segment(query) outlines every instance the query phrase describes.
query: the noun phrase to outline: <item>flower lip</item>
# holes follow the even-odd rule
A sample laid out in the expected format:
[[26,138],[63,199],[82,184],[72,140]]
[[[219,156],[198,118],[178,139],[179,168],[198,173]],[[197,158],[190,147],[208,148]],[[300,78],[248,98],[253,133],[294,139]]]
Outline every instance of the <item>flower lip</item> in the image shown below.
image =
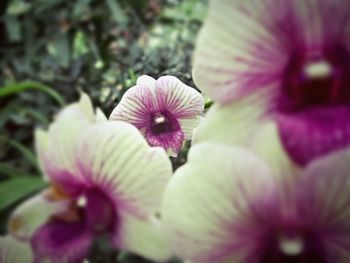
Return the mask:
[[311,107],[320,106],[350,105],[350,93],[347,88],[350,84],[350,78],[347,73],[350,69],[350,54],[346,49],[338,45],[323,50],[309,51],[298,50],[292,54],[290,61],[285,70],[282,86],[282,96],[279,107],[281,111],[285,111],[290,113],[298,111],[302,111]]
[[[85,208],[86,218],[89,228],[94,232],[100,233],[109,230],[113,230],[113,225],[116,221],[116,213],[115,208],[113,204],[109,198],[100,190],[96,188],[90,188],[83,194],[86,199],[86,204]],[[79,198],[77,201],[79,202]]]
[[113,230],[113,225],[116,221],[116,214],[114,206],[111,200],[100,190],[96,188],[88,188],[80,195],[73,199],[70,205],[68,210],[62,213],[55,215],[51,220],[63,222],[73,222],[80,221],[85,222],[86,227],[88,227],[91,233],[98,234],[104,232],[108,230]]
[[176,118],[173,114],[166,110],[163,110],[163,111],[152,113],[150,118],[150,122],[149,126],[151,131],[154,135],[156,135],[174,132],[180,130],[180,126],[179,123]]

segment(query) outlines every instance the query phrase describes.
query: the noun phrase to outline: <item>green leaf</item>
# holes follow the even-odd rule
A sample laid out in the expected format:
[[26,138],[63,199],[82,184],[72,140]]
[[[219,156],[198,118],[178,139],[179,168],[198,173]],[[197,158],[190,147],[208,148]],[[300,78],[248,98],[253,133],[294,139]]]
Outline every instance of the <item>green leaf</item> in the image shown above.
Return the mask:
[[15,83],[0,87],[0,97],[3,97],[30,89],[34,89],[42,91],[46,93],[52,97],[53,99],[57,101],[60,106],[64,106],[65,104],[64,98],[57,92],[53,89],[52,88],[37,82],[29,81],[23,81],[25,82]]
[[0,162],[0,173],[12,177],[24,176],[23,175],[27,173],[7,163],[4,163]]
[[18,150],[31,164],[39,170],[38,165],[37,159],[35,155],[31,150],[20,143],[14,140],[9,139],[4,137],[0,137],[0,139],[9,144]]
[[12,205],[36,191],[41,189],[45,187],[45,183],[41,177],[28,176],[22,177],[12,178],[3,182],[1,182],[0,187],[0,211]]

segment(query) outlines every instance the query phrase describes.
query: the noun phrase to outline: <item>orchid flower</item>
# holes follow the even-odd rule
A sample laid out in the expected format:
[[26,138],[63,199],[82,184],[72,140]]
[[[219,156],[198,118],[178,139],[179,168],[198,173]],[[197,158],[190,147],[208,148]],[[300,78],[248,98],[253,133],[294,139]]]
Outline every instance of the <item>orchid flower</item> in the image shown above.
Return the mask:
[[198,125],[201,119],[199,115],[203,110],[204,106],[203,98],[199,92],[183,83],[175,77],[171,76],[163,76],[156,80],[149,76],[143,75],[137,79],[137,83],[125,93],[122,99],[113,111],[109,120],[121,120],[132,124],[140,130],[151,146],[159,146],[164,148],[170,156],[176,156],[180,150],[184,140],[191,140],[193,131]]
[[3,263],[27,263],[32,262],[33,255],[29,244],[25,242],[20,241],[9,235],[2,237],[0,237],[0,262]]
[[350,263],[350,162],[350,151],[346,150],[328,155],[311,162],[295,177],[293,190],[285,194],[287,198],[280,198],[283,187],[267,163],[247,149],[215,143],[201,143],[193,146],[190,150],[187,163],[176,171],[166,189],[161,210],[166,234],[177,256],[193,263],[309,263]]
[[348,121],[350,114],[350,74],[350,40],[349,35],[350,19],[350,2],[346,0],[298,0],[292,1],[270,0],[211,0],[207,19],[198,39],[194,56],[194,66],[193,75],[195,83],[218,104],[210,112],[206,123],[199,127],[196,142],[208,140],[220,142],[242,142],[249,139],[251,134],[258,131],[264,121],[268,119],[276,122],[283,145],[290,157],[296,164],[303,166],[314,159],[350,145],[350,125]]
[[60,113],[47,132],[40,130],[36,132],[36,147],[40,164],[50,186],[17,208],[10,219],[9,228],[11,234],[23,240],[30,241],[35,255],[35,262],[66,263],[81,262],[87,255],[93,239],[101,235],[106,236],[116,248],[130,251],[157,261],[162,261],[170,257],[170,252],[163,238],[159,222],[155,215],[159,208],[163,190],[172,172],[171,163],[165,151],[160,148],[151,148],[138,130],[130,124],[121,122],[108,122],[99,110],[94,114],[91,102],[85,94],[79,102],[69,106]]

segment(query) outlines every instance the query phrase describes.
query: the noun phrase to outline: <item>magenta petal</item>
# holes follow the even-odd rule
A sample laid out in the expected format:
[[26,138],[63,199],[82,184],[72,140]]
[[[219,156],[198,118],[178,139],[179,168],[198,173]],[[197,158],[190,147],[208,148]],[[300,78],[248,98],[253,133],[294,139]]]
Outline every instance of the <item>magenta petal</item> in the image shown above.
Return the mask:
[[180,151],[182,144],[184,140],[184,135],[183,131],[179,129],[179,130],[172,132],[155,134],[150,131],[147,132],[146,135],[147,140],[151,146],[155,146],[162,147],[170,154],[176,156],[176,154]]
[[311,160],[336,150],[344,148],[350,144],[350,125],[349,121],[350,115],[350,108],[338,106],[340,107],[326,108],[314,108],[298,113],[288,115],[284,114],[279,115],[277,119],[279,130],[283,144],[292,159],[297,163],[301,165],[305,165]]
[[91,232],[97,234],[113,228],[114,223],[117,222],[116,217],[115,209],[114,205],[104,193],[97,189],[91,188],[86,191],[85,194],[87,201],[86,212],[86,216],[87,226]]
[[35,256],[35,262],[42,262],[46,259],[49,259],[49,262],[72,263],[80,263],[87,254],[92,241],[92,237],[86,229],[84,221],[67,222],[57,221],[52,221],[42,226],[34,235],[31,242]]

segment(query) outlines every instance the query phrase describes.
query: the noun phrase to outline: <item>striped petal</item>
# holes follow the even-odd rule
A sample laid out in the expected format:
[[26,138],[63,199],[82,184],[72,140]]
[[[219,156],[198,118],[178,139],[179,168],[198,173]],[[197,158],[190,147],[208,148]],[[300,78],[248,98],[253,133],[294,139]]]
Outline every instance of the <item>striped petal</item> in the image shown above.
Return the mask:
[[[203,111],[204,107],[204,102],[200,93],[194,89],[186,85],[176,78],[172,76],[163,76],[156,80],[145,75],[138,78],[137,85],[129,89],[124,95],[121,101],[113,111],[109,119],[125,121],[132,124],[142,132],[151,146],[157,146],[162,147],[167,151],[170,156],[176,156],[180,150],[184,139],[191,139],[192,133],[197,121],[197,115]],[[187,130],[182,131],[182,127]]]
[[318,49],[323,46],[329,46],[330,41],[348,46],[349,19],[350,5],[347,1],[339,0],[326,0],[322,1],[308,0],[297,0],[288,2],[280,0],[265,0],[257,2],[253,0],[242,1],[236,0],[210,1],[208,17],[198,39],[194,56],[194,65],[193,74],[196,85],[215,100],[224,103],[230,102],[247,93],[273,85],[276,92],[283,80],[283,72],[290,58],[297,49],[303,49],[307,50]]
[[[196,49],[194,55],[194,63],[193,74],[194,80],[198,87],[215,101],[223,103],[228,103],[241,96],[255,90],[272,86],[275,90],[280,81],[281,72],[287,60],[286,46],[275,37],[274,33],[265,26],[270,17],[274,17],[274,12],[270,10],[279,10],[278,15],[283,1],[261,1],[258,2],[250,0],[244,2],[236,0],[220,0],[218,1],[210,1],[209,12],[203,28],[197,41]],[[267,11],[272,16],[266,16]],[[287,9],[283,7],[282,12]]]
[[183,119],[179,119],[179,123],[182,131],[184,134],[184,139],[186,140],[190,140],[192,139],[194,130],[197,128],[203,119],[203,117],[199,116],[195,116],[197,117]]
[[11,236],[3,236],[5,237],[0,237],[0,262],[5,263],[19,263],[32,262],[33,255],[30,246],[30,244],[26,242],[20,241]]
[[136,84],[139,85],[144,86],[150,89],[150,90],[154,90],[155,89],[156,81],[155,79],[147,75],[143,75],[139,77],[138,76]]
[[83,95],[78,103],[74,103],[62,110],[58,115],[55,120],[50,126],[47,132],[40,130],[36,131],[35,135],[36,149],[40,165],[47,179],[59,184],[63,181],[67,181],[67,177],[79,181],[81,178],[74,177],[77,173],[74,156],[74,148],[75,142],[83,131],[95,121],[95,118],[91,102],[87,95]]
[[324,248],[327,252],[329,262],[336,262],[343,263],[350,262],[350,178],[349,174],[350,168],[350,151],[347,149],[316,160],[307,167],[298,185],[299,195],[299,203],[300,213],[306,221],[306,223],[312,226],[316,225],[318,229],[318,235],[324,244]]
[[153,217],[145,218],[138,218],[134,216],[127,213],[123,213],[120,217],[119,221],[120,227],[115,231],[118,232],[114,235],[115,239],[114,242],[119,249],[127,250],[149,259],[153,260],[157,262],[163,262],[167,260],[172,256],[171,252],[160,223],[157,218]]
[[151,148],[138,130],[133,126],[124,122],[113,121],[97,124],[87,130],[82,136],[76,152],[76,158],[80,173],[86,180],[90,184],[97,186],[107,194],[111,200],[115,202],[117,209],[128,211],[132,214],[137,215],[147,215],[157,210],[159,206],[163,191],[172,172],[170,160],[164,150],[160,148]]
[[127,90],[119,104],[115,108],[111,114],[108,120],[118,120],[127,122],[132,124],[139,129],[144,131],[149,124],[151,118],[150,114],[156,111],[157,107],[154,101],[152,89],[147,86],[138,84],[134,86]]
[[186,118],[193,117],[199,114],[203,111],[204,107],[204,101],[202,96],[199,92],[183,83],[175,77],[171,76],[164,76],[157,79],[155,91],[157,103],[162,109],[166,109],[172,113],[176,118]]
[[270,224],[266,221],[267,215],[274,215],[275,186],[271,172],[267,166],[252,154],[242,149],[218,144],[203,143],[192,147],[189,153],[188,163],[176,171],[167,188],[164,197],[161,211],[165,230],[170,242],[177,256],[192,262],[210,263],[219,262],[223,260],[232,259],[228,262],[246,262],[248,256],[257,248],[266,228]]

